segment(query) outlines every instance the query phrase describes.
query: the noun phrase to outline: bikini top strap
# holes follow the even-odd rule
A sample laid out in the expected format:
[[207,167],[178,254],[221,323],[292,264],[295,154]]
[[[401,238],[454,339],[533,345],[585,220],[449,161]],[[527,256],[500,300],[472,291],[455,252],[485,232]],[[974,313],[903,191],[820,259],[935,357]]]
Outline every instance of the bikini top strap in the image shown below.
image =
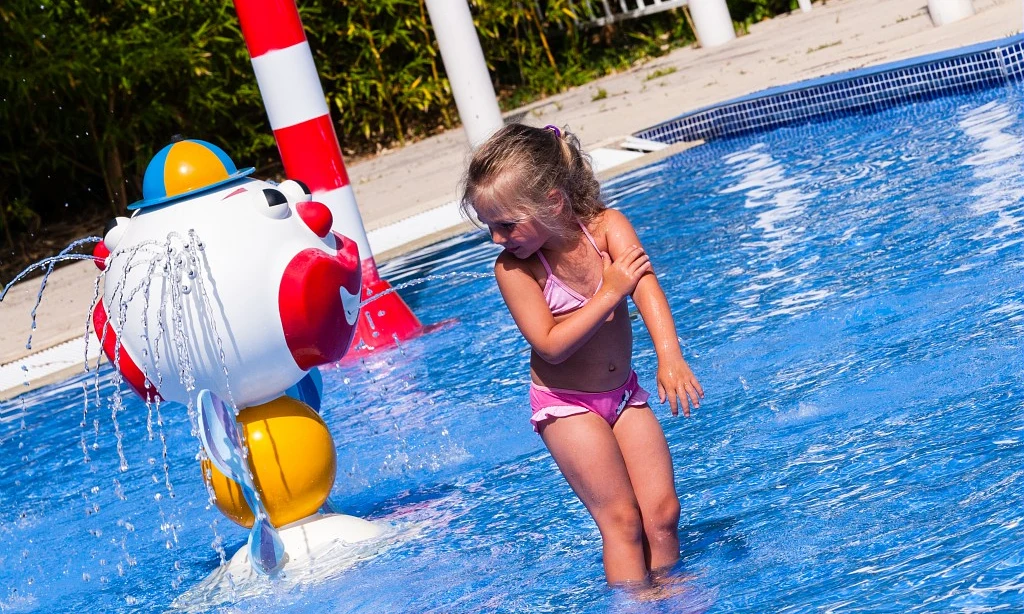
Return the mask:
[[581,229],[589,241],[598,253],[602,253],[596,244],[596,242],[585,226],[582,221],[578,221]]
[[[598,253],[602,253],[596,244],[596,242],[585,226],[581,221],[578,221],[581,229],[589,241]],[[547,260],[539,249],[536,253],[544,268],[548,276],[552,276],[552,270]]]
[[552,271],[548,262],[546,258],[542,254],[541,250],[538,249],[536,253],[544,268],[546,272],[549,277],[552,275]]

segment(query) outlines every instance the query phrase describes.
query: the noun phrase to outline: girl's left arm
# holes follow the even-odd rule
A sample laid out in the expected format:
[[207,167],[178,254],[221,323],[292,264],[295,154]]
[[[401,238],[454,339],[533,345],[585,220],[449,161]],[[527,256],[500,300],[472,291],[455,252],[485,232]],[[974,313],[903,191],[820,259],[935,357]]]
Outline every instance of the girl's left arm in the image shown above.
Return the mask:
[[[658,359],[657,385],[659,398],[662,403],[668,400],[673,415],[677,415],[681,406],[684,416],[690,416],[690,406],[697,409],[704,395],[702,387],[682,355],[673,318],[665,295],[654,273],[649,271],[638,282],[632,296],[651,337]],[[609,253],[613,260],[619,255],[632,247],[641,245],[634,228],[625,216],[616,210],[609,209],[603,214]]]

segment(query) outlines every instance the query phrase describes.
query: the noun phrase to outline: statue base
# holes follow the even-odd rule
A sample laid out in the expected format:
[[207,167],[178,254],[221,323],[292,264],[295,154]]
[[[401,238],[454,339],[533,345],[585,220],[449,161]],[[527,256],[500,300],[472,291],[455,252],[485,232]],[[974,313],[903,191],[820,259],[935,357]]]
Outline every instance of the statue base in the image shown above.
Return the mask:
[[382,535],[385,531],[381,526],[360,518],[339,514],[321,515],[317,514],[277,529],[285,547],[286,557],[284,565],[279,571],[269,577],[261,574],[253,567],[249,557],[249,548],[244,544],[232,557],[198,584],[177,598],[171,605],[171,610],[205,612],[227,602],[236,602],[287,586],[314,583],[331,577],[378,553],[374,538]]

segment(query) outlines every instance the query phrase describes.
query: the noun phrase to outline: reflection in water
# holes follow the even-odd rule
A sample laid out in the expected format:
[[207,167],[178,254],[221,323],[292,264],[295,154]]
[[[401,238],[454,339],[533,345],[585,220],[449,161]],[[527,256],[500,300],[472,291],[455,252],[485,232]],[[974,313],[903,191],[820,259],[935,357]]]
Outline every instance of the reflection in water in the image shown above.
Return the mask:
[[724,157],[724,162],[733,169],[725,175],[735,182],[719,190],[719,194],[745,193],[744,208],[754,210],[756,219],[751,226],[759,232],[743,236],[741,249],[752,252],[747,264],[754,269],[750,281],[739,290],[740,296],[736,302],[742,311],[731,313],[726,319],[731,322],[763,321],[774,316],[800,313],[812,309],[832,293],[828,290],[808,288],[809,269],[818,262],[819,257],[810,253],[798,254],[798,248],[806,232],[805,212],[808,205],[819,193],[805,191],[801,186],[808,181],[808,176],[787,176],[787,169],[772,156],[764,143],[758,143],[744,150]]
[[[1021,203],[1024,198],[1024,185],[1021,181],[1024,168],[1024,142],[1019,133],[1018,120],[1009,104],[1002,102],[990,102],[967,113],[959,122],[960,129],[978,146],[978,152],[966,158],[963,162],[981,182],[970,192],[973,199],[968,210],[980,216],[996,215],[994,221],[990,227],[971,238],[991,243],[981,253],[987,253],[1001,250],[1024,240],[1019,232],[1022,219]],[[957,269],[972,268],[980,263],[975,263]]]

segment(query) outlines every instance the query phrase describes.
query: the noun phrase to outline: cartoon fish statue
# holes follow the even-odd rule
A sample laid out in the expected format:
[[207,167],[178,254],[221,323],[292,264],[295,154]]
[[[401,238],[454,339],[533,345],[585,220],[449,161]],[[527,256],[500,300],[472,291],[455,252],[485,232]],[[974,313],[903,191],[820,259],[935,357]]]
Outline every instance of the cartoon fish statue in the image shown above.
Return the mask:
[[103,294],[93,313],[93,323],[106,354],[130,386],[144,398],[191,403],[200,389],[207,389],[238,409],[272,400],[300,381],[312,367],[338,361],[350,346],[358,316],[360,265],[356,243],[331,231],[332,217],[326,205],[312,200],[309,190],[299,181],[288,180],[278,184],[249,177],[254,168],[238,169],[222,149],[208,142],[190,139],[171,143],[155,155],[144,174],[143,199],[129,206],[131,217],[113,220],[94,254],[101,256],[105,273]]

